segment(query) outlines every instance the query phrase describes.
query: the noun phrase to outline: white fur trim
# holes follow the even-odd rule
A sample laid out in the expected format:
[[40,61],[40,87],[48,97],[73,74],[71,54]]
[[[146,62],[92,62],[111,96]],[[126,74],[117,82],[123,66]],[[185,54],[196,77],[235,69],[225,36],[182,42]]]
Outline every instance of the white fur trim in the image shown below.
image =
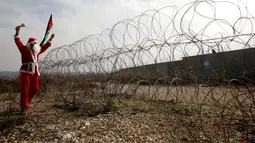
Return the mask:
[[[38,63],[34,63],[33,67],[34,65],[32,72],[24,70],[20,70],[20,72],[25,73],[31,74],[35,74],[37,71],[38,76],[40,76],[39,65]],[[30,63],[24,63],[21,65],[25,65]]]
[[33,74],[33,73],[28,71],[22,70],[19,71],[23,73]]
[[[20,70],[21,73],[25,73],[32,74],[32,75],[36,73],[29,72],[24,70]],[[38,70],[37,73],[38,71],[38,76],[40,76],[40,72]]]
[[29,44],[35,44],[39,42],[36,40],[33,41],[28,43]]
[[20,35],[14,35],[14,38],[20,38]]
[[22,63],[22,65],[27,65],[31,63],[34,63],[36,65],[39,63],[37,62],[28,62],[26,63]]

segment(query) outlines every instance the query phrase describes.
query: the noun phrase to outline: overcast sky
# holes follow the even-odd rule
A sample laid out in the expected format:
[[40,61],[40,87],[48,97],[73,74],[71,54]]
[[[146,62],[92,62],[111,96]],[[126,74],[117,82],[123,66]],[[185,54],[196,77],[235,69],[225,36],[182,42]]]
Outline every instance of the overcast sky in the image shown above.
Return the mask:
[[[34,37],[41,41],[43,37],[50,14],[53,14],[53,18],[54,26],[53,31],[56,36],[52,44],[52,48],[71,43],[84,37],[91,34],[97,34],[107,28],[111,28],[116,23],[124,19],[132,18],[148,9],[154,8],[158,9],[165,6],[174,5],[180,7],[189,2],[192,2],[189,0],[76,0],[74,1],[68,0],[0,0],[0,35],[1,39],[0,46],[0,71],[18,71],[21,64],[21,57],[12,37],[15,33],[15,27],[23,22],[27,26],[21,29],[21,39],[25,44],[29,37]],[[255,5],[254,0],[243,0],[244,3],[248,3],[250,7]],[[39,58],[41,59],[47,54],[45,53]],[[228,17],[233,17],[230,15],[224,15]],[[251,10],[255,8],[251,8],[250,12],[254,15]],[[226,12],[231,14],[231,11]]]

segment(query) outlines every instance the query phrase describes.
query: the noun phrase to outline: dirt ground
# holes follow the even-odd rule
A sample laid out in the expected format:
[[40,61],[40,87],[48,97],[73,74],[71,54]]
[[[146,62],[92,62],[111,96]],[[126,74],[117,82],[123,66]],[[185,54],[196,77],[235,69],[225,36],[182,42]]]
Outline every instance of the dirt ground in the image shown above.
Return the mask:
[[91,117],[79,115],[80,116],[75,115],[75,112],[68,112],[60,108],[54,108],[54,103],[49,101],[49,99],[42,101],[38,103],[34,103],[28,112],[25,118],[25,123],[21,125],[6,129],[1,133],[0,138],[0,142],[47,142],[168,142],[171,140],[170,136],[170,132],[168,132],[166,127],[162,126],[168,123],[164,114],[156,113],[152,110],[150,114],[146,111],[130,108],[129,111],[125,109],[121,111],[116,112],[112,112],[105,114],[99,114],[95,116]]
[[[151,101],[139,100],[131,98],[124,98],[118,99],[117,110],[112,110],[106,113],[96,112],[93,114],[88,114],[87,109],[91,109],[91,106],[85,104],[82,108],[75,110],[66,110],[65,106],[56,102],[54,97],[49,94],[44,96],[36,97],[31,105],[31,107],[25,116],[13,114],[9,116],[19,117],[21,116],[24,123],[12,127],[6,128],[0,132],[0,142],[72,142],[76,143],[81,142],[121,142],[153,142],[151,143],[160,142],[164,143],[175,142],[242,142],[245,140],[241,132],[235,130],[234,127],[228,128],[229,136],[227,140],[223,134],[225,130],[221,128],[223,126],[222,122],[218,109],[211,108],[203,114],[202,111],[193,110],[193,108],[186,108],[192,106],[181,106],[177,105],[175,98],[167,100],[157,100],[157,102]],[[181,95],[192,94],[197,92],[195,88],[187,89],[180,88],[166,90],[162,87],[151,93],[161,93],[167,95],[170,91],[173,97],[177,96],[184,101]],[[2,109],[8,109],[6,105],[10,105],[18,110],[18,97],[12,102],[1,102]],[[219,88],[214,93],[215,97],[221,98],[222,92],[230,93],[229,89],[221,91]],[[210,87],[205,90],[199,91],[197,98],[210,92]],[[149,92],[142,85],[137,93],[142,95],[143,91]],[[199,100],[192,98],[195,101],[201,102]]]

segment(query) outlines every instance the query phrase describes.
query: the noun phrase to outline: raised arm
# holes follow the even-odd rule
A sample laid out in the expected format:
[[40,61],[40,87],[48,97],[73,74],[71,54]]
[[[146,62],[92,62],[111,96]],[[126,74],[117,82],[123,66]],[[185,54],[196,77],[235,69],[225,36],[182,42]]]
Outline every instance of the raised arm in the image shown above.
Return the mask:
[[41,51],[38,53],[41,54],[47,50],[51,45],[51,42],[55,36],[53,33],[50,38],[45,44],[41,46]]
[[22,48],[24,48],[24,46],[20,39],[20,34],[19,36],[20,28],[25,26],[26,25],[22,24],[20,25],[15,28],[16,32],[14,36],[15,42],[19,50],[22,51]]

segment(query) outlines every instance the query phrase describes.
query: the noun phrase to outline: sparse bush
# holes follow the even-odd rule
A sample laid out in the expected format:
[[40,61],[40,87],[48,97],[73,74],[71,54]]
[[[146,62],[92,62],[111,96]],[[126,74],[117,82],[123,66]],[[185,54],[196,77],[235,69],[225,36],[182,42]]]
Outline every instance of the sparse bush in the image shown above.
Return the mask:
[[18,78],[16,79],[4,78],[0,78],[0,94],[3,93],[8,93],[10,91],[15,92],[19,92],[20,90],[19,84],[19,80]]
[[12,127],[21,125],[25,123],[26,122],[26,118],[25,116],[20,114],[15,108],[8,108],[8,110],[4,112],[1,112],[0,115],[0,132],[1,132],[6,129],[12,128]]

